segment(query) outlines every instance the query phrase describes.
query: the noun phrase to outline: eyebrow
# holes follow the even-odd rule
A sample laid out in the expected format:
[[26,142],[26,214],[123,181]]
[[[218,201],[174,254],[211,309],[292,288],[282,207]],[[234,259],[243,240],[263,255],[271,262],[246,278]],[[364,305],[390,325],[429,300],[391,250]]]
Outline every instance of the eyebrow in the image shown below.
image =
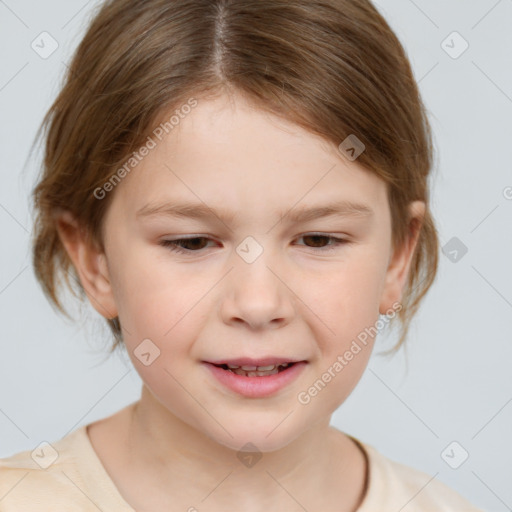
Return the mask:
[[[237,215],[237,213],[223,208],[216,210],[210,208],[203,203],[196,203],[166,202],[165,203],[147,204],[136,212],[136,217],[139,218],[154,216],[169,216],[177,218],[181,218],[206,219],[214,216],[228,224],[232,223]],[[373,216],[374,212],[368,205],[347,200],[342,200],[318,206],[304,206],[293,208],[289,212],[282,211],[278,212],[280,219],[287,217],[289,221],[298,223],[305,222],[331,216],[340,217],[352,217],[369,218]]]

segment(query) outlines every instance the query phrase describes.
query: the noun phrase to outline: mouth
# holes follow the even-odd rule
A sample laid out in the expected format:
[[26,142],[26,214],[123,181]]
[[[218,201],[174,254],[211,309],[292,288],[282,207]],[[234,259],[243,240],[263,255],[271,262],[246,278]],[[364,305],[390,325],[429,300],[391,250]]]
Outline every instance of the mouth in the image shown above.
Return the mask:
[[253,365],[216,364],[210,363],[217,367],[240,376],[253,377],[261,377],[273,375],[286,371],[297,363],[295,362],[286,362],[288,363],[271,364],[263,366]]
[[250,398],[265,398],[274,395],[294,382],[304,371],[309,361],[304,360],[287,361],[283,358],[276,358],[268,359],[250,360],[251,363],[257,362],[258,364],[249,364],[248,359],[241,359],[226,361],[201,361],[214,379],[224,387],[229,389],[237,394]]

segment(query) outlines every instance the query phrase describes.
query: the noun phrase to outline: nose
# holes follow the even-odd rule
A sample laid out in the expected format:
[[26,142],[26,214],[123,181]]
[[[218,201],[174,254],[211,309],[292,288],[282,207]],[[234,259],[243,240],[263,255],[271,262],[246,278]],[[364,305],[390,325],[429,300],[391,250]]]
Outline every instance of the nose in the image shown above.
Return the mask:
[[278,258],[271,255],[270,251],[265,250],[255,261],[248,263],[236,253],[232,260],[234,267],[227,277],[224,283],[221,311],[223,321],[227,324],[244,324],[253,330],[270,329],[282,327],[290,322],[294,314],[293,286],[290,282],[290,272],[285,269],[283,265],[279,265]]

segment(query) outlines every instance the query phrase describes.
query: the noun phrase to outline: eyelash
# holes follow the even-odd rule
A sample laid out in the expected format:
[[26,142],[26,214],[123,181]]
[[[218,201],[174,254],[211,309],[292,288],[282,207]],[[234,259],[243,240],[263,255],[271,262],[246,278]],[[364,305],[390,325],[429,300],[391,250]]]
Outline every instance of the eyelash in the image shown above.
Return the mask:
[[[170,251],[182,254],[187,254],[187,255],[200,252],[203,249],[195,250],[197,251],[185,249],[179,247],[180,242],[185,242],[193,240],[199,240],[203,239],[208,240],[212,240],[207,237],[198,236],[196,237],[184,238],[172,240],[162,240],[159,244],[169,249]],[[333,241],[333,244],[318,248],[312,247],[310,248],[323,252],[329,252],[334,250],[341,246],[349,243],[348,239],[342,239],[328,235],[312,233],[310,234],[302,235],[300,238],[312,237],[328,239]]]

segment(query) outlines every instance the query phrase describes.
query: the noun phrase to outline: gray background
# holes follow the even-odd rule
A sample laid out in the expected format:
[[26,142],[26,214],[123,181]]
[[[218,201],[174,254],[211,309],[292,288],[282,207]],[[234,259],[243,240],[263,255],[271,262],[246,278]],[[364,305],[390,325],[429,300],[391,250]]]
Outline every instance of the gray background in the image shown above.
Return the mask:
[[[419,469],[448,484],[477,505],[490,511],[512,510],[512,384],[510,365],[512,358],[512,233],[511,115],[512,111],[512,1],[380,0],[374,4],[382,12],[406,48],[429,113],[434,132],[437,162],[433,178],[432,205],[443,245],[464,243],[468,252],[456,260],[441,253],[439,275],[411,329],[407,350],[390,359],[379,354],[381,348],[388,348],[395,338],[383,332],[362,381],[344,405],[333,415],[333,425],[376,447],[386,456]],[[83,311],[84,322],[69,323],[49,306],[33,276],[30,260],[31,221],[28,198],[35,179],[40,153],[29,156],[29,149],[41,119],[56,95],[66,64],[77,45],[96,2],[77,1],[0,0],[0,110],[1,114],[0,203],[1,250],[0,255],[0,303],[2,336],[0,364],[0,457],[36,447],[40,442],[58,440],[80,426],[111,414],[139,398],[141,380],[125,354],[107,360],[102,349],[108,345],[108,333],[97,313],[88,304]],[[46,30],[60,45],[50,57],[42,59],[30,46]],[[451,32],[456,31],[470,44],[465,52],[454,58],[464,43]],[[459,461],[464,449],[470,456],[457,470],[450,467]],[[441,454],[453,440],[459,443],[444,460]]]

